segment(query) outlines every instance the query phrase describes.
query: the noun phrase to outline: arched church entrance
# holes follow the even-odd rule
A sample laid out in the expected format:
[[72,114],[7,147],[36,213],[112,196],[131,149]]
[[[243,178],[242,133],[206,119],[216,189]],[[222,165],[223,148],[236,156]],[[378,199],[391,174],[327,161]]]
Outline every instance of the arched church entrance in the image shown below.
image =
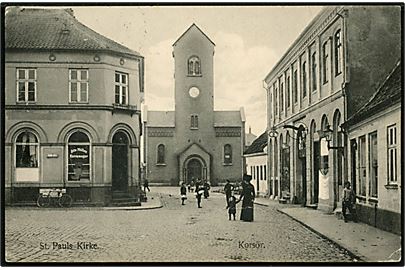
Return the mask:
[[190,183],[193,181],[195,184],[196,179],[206,180],[206,174],[207,167],[206,169],[205,161],[199,157],[189,157],[191,158],[187,159],[184,165],[184,178],[182,178],[186,180],[186,183]]

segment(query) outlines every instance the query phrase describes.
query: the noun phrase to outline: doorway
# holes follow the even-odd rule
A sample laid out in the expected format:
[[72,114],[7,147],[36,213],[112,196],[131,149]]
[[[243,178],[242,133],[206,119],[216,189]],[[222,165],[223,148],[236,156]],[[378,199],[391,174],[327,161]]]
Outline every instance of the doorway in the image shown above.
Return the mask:
[[203,166],[200,160],[193,158],[187,164],[186,170],[187,172],[187,183],[190,183],[193,179],[194,183],[196,179],[202,179],[202,168]]
[[317,204],[318,203],[319,191],[319,172],[320,166],[319,168],[320,162],[320,145],[319,141],[314,141],[313,144],[313,191],[312,202],[313,204]]
[[112,144],[113,142],[112,151],[112,191],[127,192],[128,188],[128,149],[129,143],[128,136],[123,132],[117,132],[113,137]]

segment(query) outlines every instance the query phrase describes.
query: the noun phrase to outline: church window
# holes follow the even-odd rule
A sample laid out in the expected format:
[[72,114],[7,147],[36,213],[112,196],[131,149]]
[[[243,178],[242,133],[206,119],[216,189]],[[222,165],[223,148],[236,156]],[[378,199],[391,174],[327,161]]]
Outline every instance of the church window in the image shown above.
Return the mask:
[[191,76],[197,76],[201,75],[201,65],[200,60],[197,56],[193,56],[188,59],[188,75]]
[[198,115],[191,115],[191,129],[198,129]]
[[158,144],[157,155],[157,164],[164,164],[165,162],[165,148],[164,144],[160,144],[159,146]]
[[226,144],[224,147],[224,164],[228,165],[232,164],[232,146],[230,144]]

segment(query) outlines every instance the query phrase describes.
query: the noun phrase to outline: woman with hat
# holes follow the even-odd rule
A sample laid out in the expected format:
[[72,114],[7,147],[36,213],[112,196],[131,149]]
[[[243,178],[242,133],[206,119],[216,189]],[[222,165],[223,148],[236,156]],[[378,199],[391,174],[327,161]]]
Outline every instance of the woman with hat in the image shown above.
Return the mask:
[[238,201],[241,201],[243,198],[242,204],[241,215],[240,219],[244,221],[253,221],[253,203],[255,198],[255,194],[254,187],[250,182],[253,176],[245,174],[244,173],[242,187],[243,189],[241,193],[240,197]]

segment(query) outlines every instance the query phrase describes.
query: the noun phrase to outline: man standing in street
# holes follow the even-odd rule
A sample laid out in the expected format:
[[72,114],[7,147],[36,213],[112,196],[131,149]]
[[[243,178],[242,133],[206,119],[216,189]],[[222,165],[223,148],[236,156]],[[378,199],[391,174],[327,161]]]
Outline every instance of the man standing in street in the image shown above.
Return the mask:
[[150,192],[148,181],[145,177],[144,184],[144,191],[145,193],[147,188],[148,192]]
[[229,205],[229,198],[231,197],[232,193],[233,189],[234,191],[234,186],[232,184],[231,185],[229,180],[226,180],[227,183],[226,183],[224,187],[224,191],[226,196],[227,208]]
[[197,179],[195,188],[196,196],[197,200],[198,208],[202,208],[201,205],[201,198],[204,192],[204,189],[202,181],[199,179]]

